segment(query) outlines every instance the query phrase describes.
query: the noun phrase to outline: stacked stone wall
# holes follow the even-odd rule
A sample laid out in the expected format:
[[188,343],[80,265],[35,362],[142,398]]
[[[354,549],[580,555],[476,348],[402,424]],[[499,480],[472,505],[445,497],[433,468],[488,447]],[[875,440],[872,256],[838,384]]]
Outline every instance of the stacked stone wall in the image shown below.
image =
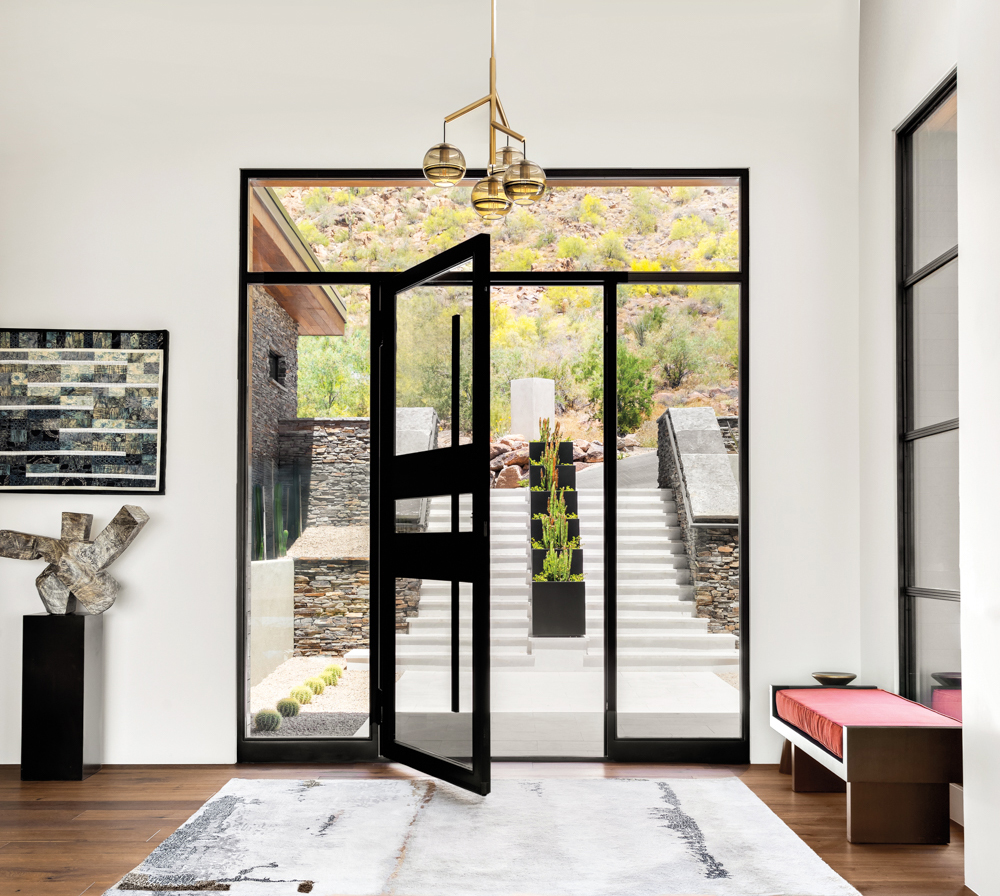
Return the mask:
[[690,524],[684,502],[684,486],[671,448],[666,413],[658,419],[658,487],[672,490],[695,592],[696,613],[699,617],[708,619],[708,631],[739,633],[739,603],[740,567],[739,530],[735,527],[722,527],[696,526]]
[[299,469],[300,473],[304,526],[322,525],[331,526],[368,525],[370,510],[370,418],[351,418],[321,419],[301,418],[281,420],[279,436],[279,461],[283,470]]
[[342,655],[351,649],[370,647],[370,568],[368,559],[309,559],[295,558],[294,655]]

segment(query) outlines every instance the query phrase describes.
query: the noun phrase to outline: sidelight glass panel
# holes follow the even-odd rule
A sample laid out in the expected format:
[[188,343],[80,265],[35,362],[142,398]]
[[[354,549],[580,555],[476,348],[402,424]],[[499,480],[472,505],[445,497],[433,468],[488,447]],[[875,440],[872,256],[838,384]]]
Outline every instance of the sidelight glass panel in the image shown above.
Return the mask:
[[[246,733],[254,738],[368,737],[370,617],[369,591],[370,375],[369,335],[370,301],[368,286],[300,287],[255,284],[247,293],[250,317],[247,484],[246,654]],[[273,713],[282,701],[295,697],[300,705],[294,715],[283,715],[275,728]],[[327,668],[336,667],[342,673],[334,682]],[[333,293],[339,304],[322,304]]]
[[912,180],[912,228],[909,269],[912,273],[958,244],[957,205],[957,94],[953,93],[911,136]]
[[731,285],[688,286],[682,295],[666,286],[619,287],[617,363],[617,534],[616,555],[617,609],[617,735],[621,738],[738,738],[741,733],[739,662],[740,596],[740,477],[739,288]]
[[912,418],[907,428],[916,429],[958,417],[958,262],[954,261],[919,282],[912,288],[910,296],[912,320]]
[[492,271],[635,271],[644,273],[681,270],[732,271],[739,270],[740,194],[734,178],[673,178],[627,182],[553,183],[532,207],[516,207],[503,219],[490,226],[476,215],[469,202],[472,183],[438,188],[421,179],[405,185],[296,184],[252,184],[251,270],[402,271],[478,233],[490,232]]
[[[603,292],[597,287],[497,287],[491,291],[491,659],[492,755],[505,758],[530,757],[604,757],[604,429],[600,419],[603,372]],[[553,468],[546,471],[538,418],[559,429]],[[566,530],[560,534],[552,527],[550,505],[552,478],[566,506]],[[560,572],[544,567],[549,554],[569,560],[569,568]]]
[[[425,497],[395,500],[396,532],[401,534],[427,532],[448,533],[452,532],[452,522],[453,504],[452,495],[438,495]],[[472,494],[456,495],[458,502],[458,532],[472,532]]]
[[[396,578],[396,741],[472,768],[472,585],[458,582],[457,596],[451,581],[404,578]],[[453,677],[454,661],[457,657],[457,681]]]
[[911,584],[916,587],[958,591],[960,586],[959,561],[959,433],[955,430],[918,439],[911,443],[913,486],[913,580]]
[[914,652],[913,671],[916,700],[957,720],[962,719],[962,681],[961,674],[960,601],[946,600],[919,597],[913,599]]

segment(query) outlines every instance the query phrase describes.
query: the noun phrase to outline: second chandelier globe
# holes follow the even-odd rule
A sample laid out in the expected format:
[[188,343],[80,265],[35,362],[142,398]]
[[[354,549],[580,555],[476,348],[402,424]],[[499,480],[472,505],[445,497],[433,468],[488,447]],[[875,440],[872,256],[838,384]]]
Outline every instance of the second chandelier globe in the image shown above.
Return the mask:
[[490,162],[487,166],[487,175],[476,183],[472,190],[470,201],[475,211],[488,223],[503,219],[515,205],[529,206],[543,195],[546,185],[545,171],[539,165],[526,159],[524,151],[519,151],[508,144],[497,150],[497,131],[521,143],[525,150],[525,137],[510,128],[496,89],[496,71],[495,48],[496,18],[495,0],[491,0],[491,32],[490,91],[488,95],[470,104],[445,118],[444,141],[427,150],[423,163],[423,172],[430,182],[437,186],[450,186],[459,183],[467,170],[465,157],[457,147],[447,143],[446,128],[448,123],[488,103],[490,107],[489,142]]

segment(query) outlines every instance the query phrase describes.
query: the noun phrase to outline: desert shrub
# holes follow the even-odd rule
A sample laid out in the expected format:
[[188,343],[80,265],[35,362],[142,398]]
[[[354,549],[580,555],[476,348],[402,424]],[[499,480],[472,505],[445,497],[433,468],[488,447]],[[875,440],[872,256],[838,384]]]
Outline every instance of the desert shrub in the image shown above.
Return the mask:
[[698,355],[688,336],[681,334],[665,342],[660,355],[660,362],[663,369],[666,384],[668,388],[673,389],[679,388],[684,379],[695,371],[698,366]]
[[627,221],[627,227],[630,232],[638,234],[650,234],[656,232],[657,226],[658,210],[654,201],[652,191],[646,187],[630,187],[629,191],[631,199],[631,207]]
[[722,215],[716,215],[711,224],[712,231],[718,234],[725,234],[730,228],[728,219]]
[[325,246],[329,245],[329,239],[309,220],[305,219],[296,224],[299,231],[308,244],[312,246],[317,244]]
[[[651,412],[653,405],[652,396],[656,386],[647,372],[648,365],[642,358],[631,352],[623,341],[619,340],[616,347],[617,365],[616,417],[618,434],[634,432]],[[603,360],[600,355],[601,347],[593,344],[585,353],[578,366],[580,375],[588,377],[590,385],[590,397],[596,406],[595,416],[599,421],[604,422],[604,407],[602,382]]]
[[645,346],[646,337],[649,332],[648,320],[643,316],[628,324],[627,329],[634,337],[638,346],[641,347]]
[[294,717],[299,713],[301,705],[299,701],[290,697],[279,700],[276,705],[277,711],[284,717]]
[[723,319],[716,322],[716,327],[721,343],[721,361],[733,371],[738,369],[739,352],[738,331],[738,321],[731,319]]
[[256,714],[254,720],[254,726],[257,731],[275,731],[280,727],[282,719],[281,713],[273,709],[261,709]]
[[296,700],[303,705],[310,703],[312,699],[313,692],[310,688],[302,686],[293,688],[290,692],[290,697]]
[[712,259],[717,253],[719,246],[718,240],[713,235],[707,235],[700,240],[697,247],[692,251],[692,258],[697,259]]
[[542,248],[552,244],[556,239],[556,233],[550,229],[546,229],[539,235],[534,244],[534,248]]
[[529,246],[498,252],[493,266],[495,270],[506,271],[530,271],[532,267],[540,258],[540,254]]
[[433,250],[442,251],[460,242],[465,236],[465,228],[476,220],[476,213],[472,208],[443,205],[437,205],[425,216],[422,227],[425,233],[430,238],[429,244]]
[[674,221],[669,235],[671,240],[679,240],[692,241],[697,240],[708,233],[708,228],[704,220],[698,215],[690,215],[679,218]]
[[501,234],[506,239],[513,242],[522,242],[530,231],[538,230],[538,223],[532,214],[523,208],[517,208],[509,213],[505,218]]
[[315,695],[319,695],[323,693],[325,689],[325,683],[321,678],[313,677],[308,679],[304,682],[304,686],[310,689]]
[[568,236],[560,239],[558,243],[557,252],[557,256],[561,258],[568,258],[577,259],[587,251],[587,241],[581,237],[575,236]]
[[449,191],[448,196],[450,200],[458,205],[463,206],[468,204],[471,196],[471,187],[455,186]]
[[597,253],[600,260],[607,268],[618,269],[625,267],[630,261],[621,235],[613,230],[603,234],[598,242]]
[[691,186],[678,186],[671,189],[671,199],[682,205],[691,201],[701,195],[703,188]]
[[581,223],[590,224],[597,228],[604,227],[606,222],[603,216],[607,211],[607,206],[598,198],[590,194],[586,194],[576,208],[577,218]]
[[310,214],[316,214],[324,210],[330,202],[330,191],[328,188],[319,187],[303,191],[302,198],[304,210]]

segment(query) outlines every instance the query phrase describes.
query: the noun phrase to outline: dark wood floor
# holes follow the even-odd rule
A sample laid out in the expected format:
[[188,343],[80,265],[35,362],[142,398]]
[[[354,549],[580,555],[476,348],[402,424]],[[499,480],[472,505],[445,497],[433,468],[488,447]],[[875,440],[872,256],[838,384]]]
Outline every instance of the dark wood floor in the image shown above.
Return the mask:
[[[399,766],[357,764],[330,766],[252,765],[230,766],[110,766],[84,782],[20,782],[17,766],[0,766],[0,895],[57,896],[96,896],[137,864],[232,777],[407,777],[414,774]],[[963,830],[954,824],[950,846],[865,846],[846,843],[844,794],[793,794],[789,777],[777,774],[777,766],[732,767],[659,765],[647,766],[597,763],[495,763],[494,777],[537,777],[542,776],[653,777],[738,776],[819,855],[866,896],[975,896],[963,884]]]

